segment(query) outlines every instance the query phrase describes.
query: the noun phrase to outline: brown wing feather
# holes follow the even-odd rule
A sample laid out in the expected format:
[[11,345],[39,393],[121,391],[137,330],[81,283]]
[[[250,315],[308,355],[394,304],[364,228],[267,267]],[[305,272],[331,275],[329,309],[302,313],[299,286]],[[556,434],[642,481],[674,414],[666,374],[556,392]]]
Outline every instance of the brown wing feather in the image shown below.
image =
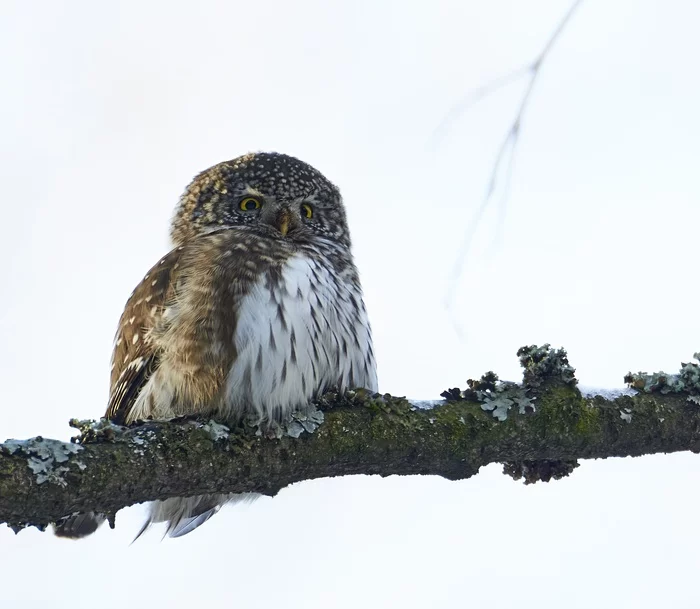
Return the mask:
[[173,284],[183,247],[178,247],[170,252],[150,270],[128,299],[118,327],[113,354],[109,402],[105,417],[124,425],[129,419],[129,413],[139,393],[157,367],[160,355],[150,336],[151,332],[162,316],[166,303],[172,298],[174,290]]

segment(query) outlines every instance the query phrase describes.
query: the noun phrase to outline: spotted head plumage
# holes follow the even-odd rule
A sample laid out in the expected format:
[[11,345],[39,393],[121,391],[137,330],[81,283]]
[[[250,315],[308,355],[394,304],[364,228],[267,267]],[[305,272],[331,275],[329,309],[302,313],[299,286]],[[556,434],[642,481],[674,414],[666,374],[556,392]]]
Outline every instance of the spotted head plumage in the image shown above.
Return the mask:
[[[173,249],[151,268],[128,300],[115,337],[108,418],[127,424],[146,418],[165,419],[183,415],[204,414],[231,423],[251,412],[263,423],[283,419],[294,410],[303,409],[320,393],[331,388],[341,391],[358,386],[377,390],[377,376],[371,335],[358,274],[353,261],[344,205],[338,188],[313,167],[293,157],[276,153],[251,153],[214,166],[196,176],[180,199],[171,226]],[[242,497],[214,495],[154,502],[147,523],[166,521],[171,537],[188,533],[212,516],[224,502]],[[69,518],[56,528],[57,534],[77,538],[93,532],[100,517],[89,514]]]
[[[350,240],[345,211],[340,193],[337,187],[315,168],[296,158],[278,153],[252,153],[216,165],[200,173],[191,183],[181,198],[172,223],[171,236],[174,243],[179,244],[197,235],[223,227],[247,226],[268,234],[278,228],[286,211],[288,236],[292,241],[307,241],[314,236],[325,237],[350,248]],[[242,206],[243,201],[253,201]]]

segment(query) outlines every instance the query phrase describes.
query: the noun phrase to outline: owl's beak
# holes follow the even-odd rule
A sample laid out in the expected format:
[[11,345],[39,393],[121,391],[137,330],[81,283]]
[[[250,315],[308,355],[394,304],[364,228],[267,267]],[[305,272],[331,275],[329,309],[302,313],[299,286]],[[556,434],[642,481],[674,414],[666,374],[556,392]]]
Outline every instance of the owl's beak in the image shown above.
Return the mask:
[[286,235],[289,229],[289,225],[290,217],[289,211],[285,209],[279,215],[277,219],[278,223],[278,228],[283,236],[287,236]]
[[286,237],[290,230],[294,230],[298,225],[298,221],[293,212],[285,206],[275,208],[271,205],[269,209],[262,208],[261,221],[271,227],[280,232],[283,237]]

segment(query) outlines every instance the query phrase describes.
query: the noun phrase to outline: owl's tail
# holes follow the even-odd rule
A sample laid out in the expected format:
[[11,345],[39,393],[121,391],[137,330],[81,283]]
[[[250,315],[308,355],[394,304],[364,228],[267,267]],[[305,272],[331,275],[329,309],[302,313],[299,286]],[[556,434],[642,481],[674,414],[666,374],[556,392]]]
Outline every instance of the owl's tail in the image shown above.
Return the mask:
[[214,494],[202,495],[184,498],[173,498],[161,501],[155,501],[150,506],[148,518],[134,540],[139,538],[153,523],[167,522],[166,535],[170,537],[181,537],[191,532],[208,520],[215,514],[227,503],[249,502],[256,499],[261,495],[254,493],[244,494]]
[[[170,537],[180,537],[189,533],[204,523],[215,514],[227,503],[252,502],[261,495],[255,493],[243,494],[215,494],[203,495],[185,498],[173,498],[151,503],[148,517],[142,528],[136,536],[134,541],[140,537],[153,523],[167,522],[166,535]],[[91,512],[74,514],[53,525],[55,536],[73,539],[79,539],[92,535],[106,519],[105,515]]]
[[94,533],[97,529],[106,519],[105,515],[94,513],[79,513],[70,516],[53,525],[55,535],[59,537],[74,539],[80,539]]

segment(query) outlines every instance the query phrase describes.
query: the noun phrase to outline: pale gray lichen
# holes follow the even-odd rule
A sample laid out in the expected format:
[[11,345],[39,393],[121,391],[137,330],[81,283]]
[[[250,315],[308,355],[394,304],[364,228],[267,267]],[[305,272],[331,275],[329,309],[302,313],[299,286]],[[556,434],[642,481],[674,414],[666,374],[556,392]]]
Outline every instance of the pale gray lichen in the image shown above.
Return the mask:
[[130,439],[131,443],[135,445],[134,453],[140,456],[145,456],[145,447],[151,442],[155,441],[157,438],[157,434],[151,429],[138,429]]
[[127,427],[116,424],[106,418],[102,418],[96,421],[92,420],[86,420],[70,419],[69,424],[72,427],[79,430],[79,434],[70,440],[75,443],[98,442],[112,442],[125,431]]
[[500,381],[495,373],[491,371],[483,374],[480,380],[468,379],[468,389],[461,391],[457,388],[446,390],[441,394],[448,402],[466,400],[481,402],[481,408],[485,411],[489,411],[500,421],[506,420],[508,413],[513,406],[517,406],[520,414],[535,411],[534,398],[527,395],[528,388],[517,383],[506,381]]
[[508,412],[514,403],[513,400],[503,396],[498,396],[494,399],[486,399],[481,408],[486,411],[491,411],[493,416],[500,421],[506,420]]
[[520,414],[525,414],[529,409],[534,412],[535,408],[532,398],[526,395],[527,389],[515,383],[499,381],[493,390],[477,391],[478,397],[483,400],[481,408],[486,411],[491,411],[492,415],[500,421],[507,420],[508,413],[513,406],[517,406]]
[[296,437],[301,434],[295,435],[292,434],[292,426],[296,434],[297,430],[297,426],[301,426],[302,430],[312,434],[324,421],[324,416],[323,412],[315,408],[310,409],[302,412],[296,412],[292,413],[287,436]]
[[[677,393],[688,393],[687,400],[700,406],[700,364],[693,362],[681,363],[681,368],[677,374],[671,374],[660,372],[648,374],[644,372],[628,373],[623,380],[632,388],[640,392],[651,393],[657,392],[662,394]],[[700,353],[694,353],[694,359],[700,361]]]
[[622,409],[624,410],[620,410],[620,418],[628,423],[631,423],[632,419],[632,414],[630,410],[628,409]]
[[[38,436],[32,439],[21,441],[11,439],[0,445],[1,450],[12,455],[19,454],[27,457],[27,464],[36,477],[37,483],[51,482],[63,487],[67,485],[63,475],[69,471],[68,462],[70,457],[84,450],[82,446],[72,443],[68,443],[57,440],[47,439]],[[86,465],[81,461],[75,461],[76,466],[80,469],[85,469]],[[67,465],[57,465],[63,463]]]
[[298,438],[303,432],[312,433],[324,422],[324,413],[311,404],[306,410],[293,412],[283,421],[262,422],[259,418],[248,416],[245,421],[248,426],[257,427],[255,435],[279,439],[285,436],[294,438]]
[[211,420],[203,425],[202,429],[208,433],[211,439],[215,442],[221,440],[225,440],[229,438],[230,432],[230,428],[213,420]]

